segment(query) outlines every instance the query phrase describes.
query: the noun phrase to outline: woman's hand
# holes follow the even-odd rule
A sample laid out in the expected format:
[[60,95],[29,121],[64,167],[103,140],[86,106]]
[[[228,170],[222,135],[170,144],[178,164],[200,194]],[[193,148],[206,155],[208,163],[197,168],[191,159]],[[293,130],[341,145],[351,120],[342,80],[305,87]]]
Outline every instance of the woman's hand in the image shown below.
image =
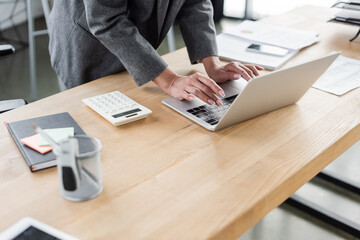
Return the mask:
[[200,73],[195,73],[189,76],[182,76],[178,75],[173,72],[167,67],[158,77],[153,80],[154,84],[155,83],[167,93],[176,98],[180,100],[185,99],[189,101],[193,101],[195,96],[210,105],[217,104],[215,105],[222,106],[221,100],[217,96],[223,97],[225,95],[223,90],[217,85],[215,81],[211,79]]
[[236,80],[241,77],[248,81],[252,78],[259,75],[258,70],[263,70],[265,69],[257,65],[247,64],[242,64],[239,62],[232,62],[225,65],[221,64],[219,58],[215,56],[212,56],[202,59],[202,63],[203,63],[207,73],[209,77],[218,83],[223,83],[229,80]]

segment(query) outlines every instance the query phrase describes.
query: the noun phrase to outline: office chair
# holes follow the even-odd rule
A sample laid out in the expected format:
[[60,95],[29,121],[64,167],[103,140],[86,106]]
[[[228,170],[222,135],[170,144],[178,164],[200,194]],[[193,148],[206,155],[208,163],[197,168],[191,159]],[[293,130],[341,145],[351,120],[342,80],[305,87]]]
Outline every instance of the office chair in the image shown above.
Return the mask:
[[[0,101],[0,114],[11,110],[16,108],[27,104],[27,102],[23,99],[13,99],[11,100],[4,100]],[[0,45],[0,57],[8,55],[13,54],[15,51],[14,47],[11,45],[8,44],[4,45]]]

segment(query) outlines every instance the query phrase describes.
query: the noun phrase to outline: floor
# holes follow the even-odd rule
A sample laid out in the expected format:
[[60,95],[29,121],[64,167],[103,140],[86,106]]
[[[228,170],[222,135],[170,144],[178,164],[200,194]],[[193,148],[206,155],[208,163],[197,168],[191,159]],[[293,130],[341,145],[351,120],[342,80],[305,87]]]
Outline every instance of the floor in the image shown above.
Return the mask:
[[[22,98],[30,102],[30,92],[29,69],[29,52],[27,47],[24,48],[18,44],[12,44],[15,46],[16,50],[15,54],[0,58],[0,100]],[[59,92],[57,77],[50,64],[50,59],[48,51],[48,47],[49,39],[47,35],[37,36],[36,40],[37,81],[38,99],[40,99],[54,94]],[[20,32],[23,39],[27,39],[27,24],[23,24],[17,27],[19,32]],[[2,32],[6,38],[13,39],[19,39],[15,36],[15,32],[11,29]],[[44,19],[36,19],[35,24],[37,30],[42,29],[46,27]],[[9,43],[2,40],[0,44]]]
[[[281,240],[290,239],[294,240],[301,239],[325,239],[329,240],[348,239],[355,239],[355,238],[342,232],[303,213],[286,204],[282,204],[267,215],[261,221],[239,238],[239,240],[271,240],[276,239]],[[355,222],[360,223],[360,196],[347,193],[318,179],[314,179],[298,190],[298,194],[305,198],[335,211],[339,214]],[[29,84],[28,49],[18,51],[16,54],[0,59],[0,100],[15,98],[23,98],[30,100]],[[38,95],[39,99],[59,92],[56,74],[51,68],[49,61],[49,55],[47,50],[48,40],[48,36],[39,36],[36,40],[36,48],[38,72]],[[355,181],[360,182],[360,140],[351,148],[331,164],[328,168]],[[233,20],[225,20],[216,25],[219,33],[222,29],[238,22]],[[180,36],[179,30],[175,27],[176,45],[177,48],[182,48],[184,44]],[[158,50],[161,55],[167,53],[167,44],[165,40]],[[39,18],[36,22],[37,27],[40,28],[44,26],[44,20]],[[26,34],[26,25],[22,25],[18,27],[25,36]],[[13,34],[10,30],[4,33],[9,37]]]
[[[283,240],[289,239],[293,240],[314,239],[338,240],[339,239],[358,239],[338,230],[302,212],[287,204],[281,204],[278,208],[274,209],[252,228],[242,235],[238,240],[268,240],[272,239]],[[360,196],[347,192],[320,179],[315,178],[295,192],[300,196],[340,215],[356,223],[360,223]],[[359,183],[360,183],[360,140],[327,167],[326,170],[332,171]]]

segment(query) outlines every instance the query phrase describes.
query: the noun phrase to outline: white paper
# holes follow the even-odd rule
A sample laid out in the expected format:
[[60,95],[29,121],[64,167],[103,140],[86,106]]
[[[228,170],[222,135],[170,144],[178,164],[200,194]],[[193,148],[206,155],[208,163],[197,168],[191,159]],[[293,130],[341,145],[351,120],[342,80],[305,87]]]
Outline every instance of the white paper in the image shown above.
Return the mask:
[[254,41],[248,41],[231,35],[225,34],[221,34],[217,36],[218,51],[220,58],[224,59],[229,60],[239,61],[243,63],[249,63],[259,65],[265,68],[270,70],[274,70],[280,67],[288,61],[292,57],[298,52],[296,51],[292,51],[290,50],[288,54],[284,56],[278,56],[268,55],[260,53],[250,52],[246,51],[246,49],[249,45],[253,43],[258,43]]
[[244,39],[281,47],[293,50],[299,50],[316,42],[319,41],[318,34],[315,32],[301,30],[290,28],[282,27],[278,27],[271,25],[259,22],[251,21],[244,21],[233,29],[226,30],[225,33],[233,35]]
[[313,87],[324,91],[332,93],[336,95],[342,95],[349,91],[358,87],[360,87],[360,61],[355,59],[348,58],[343,56],[339,56],[335,61],[328,69],[313,85]]

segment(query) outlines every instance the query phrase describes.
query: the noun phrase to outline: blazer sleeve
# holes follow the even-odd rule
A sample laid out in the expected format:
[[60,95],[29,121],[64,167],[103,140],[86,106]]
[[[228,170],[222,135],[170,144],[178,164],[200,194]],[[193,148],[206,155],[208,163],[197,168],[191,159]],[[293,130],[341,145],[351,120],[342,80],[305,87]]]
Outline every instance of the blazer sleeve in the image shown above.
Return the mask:
[[217,56],[218,54],[216,40],[216,32],[213,19],[213,11],[212,4],[210,0],[186,0],[184,4],[179,12],[177,16],[177,20],[179,24],[182,35],[186,45],[190,60],[192,64],[197,63],[199,60],[209,56]]
[[142,85],[152,80],[160,74],[167,66],[167,65],[152,46],[139,32],[137,28],[132,21],[127,18],[127,0],[87,0],[84,1],[87,23],[92,34],[108,49],[118,58],[138,85]]

